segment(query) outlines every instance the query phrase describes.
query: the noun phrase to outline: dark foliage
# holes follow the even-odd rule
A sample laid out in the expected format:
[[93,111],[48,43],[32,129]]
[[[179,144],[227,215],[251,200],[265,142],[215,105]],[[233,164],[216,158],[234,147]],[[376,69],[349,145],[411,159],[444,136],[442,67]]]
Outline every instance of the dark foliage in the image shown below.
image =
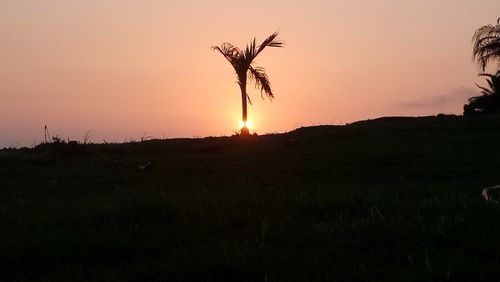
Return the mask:
[[476,84],[482,91],[482,95],[470,98],[468,103],[464,105],[464,115],[488,115],[500,113],[500,70],[495,74],[481,74],[479,75],[487,77],[488,88],[480,86]]

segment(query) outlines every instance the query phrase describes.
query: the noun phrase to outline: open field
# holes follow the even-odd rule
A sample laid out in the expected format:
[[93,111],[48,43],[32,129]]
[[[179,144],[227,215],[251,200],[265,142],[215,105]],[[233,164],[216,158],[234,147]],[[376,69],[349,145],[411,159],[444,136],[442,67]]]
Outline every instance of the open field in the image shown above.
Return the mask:
[[[32,149],[0,150],[0,280],[15,281],[381,281],[498,281],[500,274],[500,205],[482,200],[481,188],[500,184],[500,118],[467,119],[443,116],[420,118],[386,118],[356,123],[346,126],[325,126],[302,128],[286,134],[259,136],[248,138],[230,137],[195,139],[154,140],[138,143],[94,145],[49,144]],[[151,161],[149,169],[138,168]]]

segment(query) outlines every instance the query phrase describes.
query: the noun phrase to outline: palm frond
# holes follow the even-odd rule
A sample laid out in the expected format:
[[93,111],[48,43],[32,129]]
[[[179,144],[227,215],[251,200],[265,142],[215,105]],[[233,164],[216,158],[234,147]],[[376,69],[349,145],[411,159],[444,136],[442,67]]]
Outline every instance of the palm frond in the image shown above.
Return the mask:
[[279,48],[284,46],[284,42],[275,39],[278,37],[279,33],[277,32],[275,32],[263,41],[261,45],[259,45],[256,55],[257,55],[261,52],[267,47],[275,47]]
[[280,41],[276,40],[276,38],[278,35],[277,31],[267,38],[258,46],[257,46],[255,37],[249,44],[248,44],[243,55],[246,67],[249,67],[255,58],[267,47],[283,47],[284,43]]
[[250,78],[254,81],[255,85],[255,87],[261,91],[261,95],[266,94],[270,99],[274,98],[274,95],[272,91],[271,86],[269,79],[269,78],[265,72],[265,69],[260,67],[256,67],[250,66],[249,69],[250,74],[251,74]]
[[499,75],[500,71],[498,71],[497,74],[483,73],[479,73],[478,76],[483,77],[485,77],[494,78],[494,77]]
[[480,45],[477,47],[477,51],[475,52],[474,56],[475,62],[476,60],[478,64],[478,68],[484,71],[489,63],[493,62],[498,59],[500,64],[500,36],[498,42],[491,42]]
[[487,79],[486,79],[489,89],[485,87],[478,85],[480,84],[475,83],[477,87],[481,89],[484,96],[485,95],[493,95],[500,96],[500,71],[498,71],[494,74],[486,73],[481,73],[477,76],[483,77],[487,77]]
[[478,29],[475,33],[472,39],[473,41],[473,59],[477,62],[478,68],[484,71],[489,63],[498,60],[500,65],[500,18],[499,18],[496,25],[486,25]]
[[249,95],[246,93],[246,96],[250,105],[253,105]]
[[230,43],[225,42],[227,43],[223,43],[220,47],[218,46],[212,46],[212,50],[217,51],[219,51],[236,69],[238,62],[242,55],[241,50]]
[[500,95],[500,70],[493,74],[485,73],[481,73],[477,76],[488,77],[486,80],[487,80],[488,85],[492,91]]
[[[491,90],[481,86],[479,84],[475,83],[476,86],[481,89],[483,94],[486,95],[492,95],[492,91]],[[468,100],[475,98],[476,97],[473,97]]]
[[250,43],[249,45],[248,43],[243,54],[243,56],[246,66],[250,66],[250,65],[257,55],[256,52],[257,51],[256,44],[256,39],[254,38]]

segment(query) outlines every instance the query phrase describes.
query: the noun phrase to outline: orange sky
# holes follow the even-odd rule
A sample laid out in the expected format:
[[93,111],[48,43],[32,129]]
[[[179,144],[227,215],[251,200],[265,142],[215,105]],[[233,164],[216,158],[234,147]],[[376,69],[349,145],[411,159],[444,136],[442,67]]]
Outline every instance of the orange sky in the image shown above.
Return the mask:
[[286,42],[286,48],[265,50],[256,61],[268,71],[276,97],[273,101],[261,100],[258,91],[249,88],[254,105],[249,108],[249,115],[258,133],[284,132],[301,126],[320,124],[338,124],[389,115],[430,115],[438,113],[461,113],[463,104],[468,97],[479,94],[473,82],[482,82],[471,60],[471,38],[476,28],[496,21],[500,7],[499,0],[470,0],[286,1],[159,1],[109,0],[105,1],[5,0],[0,2],[0,147],[30,145],[43,139],[43,126],[47,124],[52,134],[79,140],[90,130],[92,142],[138,140],[144,135],[159,138],[230,135],[237,129],[241,115],[240,95],[233,70],[221,55],[212,51],[209,47],[228,41],[242,47],[254,36],[261,40],[276,30],[280,30],[280,38]]

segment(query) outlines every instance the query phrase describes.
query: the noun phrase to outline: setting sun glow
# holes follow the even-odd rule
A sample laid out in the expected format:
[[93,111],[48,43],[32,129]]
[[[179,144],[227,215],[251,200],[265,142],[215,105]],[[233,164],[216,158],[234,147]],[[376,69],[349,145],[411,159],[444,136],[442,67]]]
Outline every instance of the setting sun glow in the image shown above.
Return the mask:
[[240,121],[240,129],[244,127],[247,127],[249,129],[253,129],[253,125],[251,121],[247,120],[249,121],[246,121],[246,124],[244,121]]

